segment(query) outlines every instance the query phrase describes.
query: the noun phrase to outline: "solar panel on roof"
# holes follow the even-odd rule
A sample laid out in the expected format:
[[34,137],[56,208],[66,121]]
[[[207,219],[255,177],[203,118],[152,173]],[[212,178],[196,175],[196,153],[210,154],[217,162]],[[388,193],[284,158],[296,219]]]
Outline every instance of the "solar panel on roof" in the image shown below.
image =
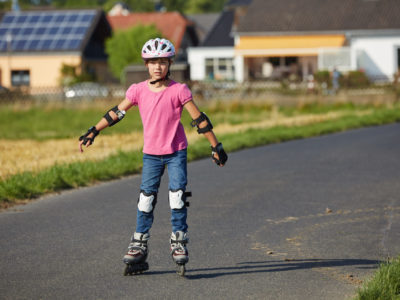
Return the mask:
[[28,22],[31,23],[35,23],[39,21],[39,16],[38,15],[35,15],[31,16]]
[[4,16],[3,21],[4,23],[9,24],[7,23],[12,23],[12,22],[14,18],[14,16],[6,16],[8,15]]
[[21,34],[24,35],[28,36],[28,35],[32,34],[33,30],[33,28],[25,28],[23,29]]
[[11,51],[75,51],[79,50],[87,32],[91,25],[97,12],[94,10],[81,10],[79,11],[56,11],[34,12],[10,12],[4,15],[0,23],[0,52]]
[[50,22],[53,17],[52,15],[46,15],[44,16],[43,17],[42,22],[46,23]]
[[26,42],[25,40],[20,40],[16,42],[15,45],[15,49],[18,51],[20,51],[24,49]]
[[58,40],[55,42],[54,49],[59,50],[63,49],[63,46],[65,42],[65,40]]
[[56,35],[57,33],[60,29],[61,28],[56,27],[52,27],[47,29],[49,34],[52,35]]
[[78,18],[78,16],[76,15],[72,15],[68,17],[68,22],[76,22]]
[[50,50],[50,47],[52,43],[52,40],[44,40],[38,45],[41,45],[41,48],[44,50]]

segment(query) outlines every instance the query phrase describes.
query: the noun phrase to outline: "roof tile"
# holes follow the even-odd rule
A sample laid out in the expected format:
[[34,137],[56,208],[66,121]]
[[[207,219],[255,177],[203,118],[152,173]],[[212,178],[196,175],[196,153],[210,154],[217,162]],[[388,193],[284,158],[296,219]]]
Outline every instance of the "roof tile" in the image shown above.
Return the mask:
[[178,12],[167,12],[161,13],[155,12],[157,13],[132,13],[126,16],[121,15],[117,16],[106,16],[109,22],[114,30],[122,30],[127,29],[139,24],[146,25],[154,24],[164,37],[170,40],[174,45],[177,52],[179,49],[187,27],[192,25],[192,22],[188,20]]

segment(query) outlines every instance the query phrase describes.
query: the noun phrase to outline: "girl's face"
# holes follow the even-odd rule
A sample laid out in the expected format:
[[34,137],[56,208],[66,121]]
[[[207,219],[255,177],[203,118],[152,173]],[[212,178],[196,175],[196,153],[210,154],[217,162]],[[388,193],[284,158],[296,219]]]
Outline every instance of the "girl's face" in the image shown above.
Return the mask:
[[150,76],[152,80],[155,80],[160,79],[165,77],[168,71],[169,63],[169,59],[167,58],[157,58],[155,59],[151,59],[146,62],[146,65],[149,71]]

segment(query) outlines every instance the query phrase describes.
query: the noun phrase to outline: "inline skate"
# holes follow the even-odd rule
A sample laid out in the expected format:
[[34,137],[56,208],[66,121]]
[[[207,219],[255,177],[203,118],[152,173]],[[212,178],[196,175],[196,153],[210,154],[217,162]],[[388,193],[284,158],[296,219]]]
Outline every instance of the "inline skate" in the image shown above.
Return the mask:
[[148,248],[147,243],[150,237],[149,233],[139,233],[135,232],[131,241],[128,247],[128,253],[124,256],[123,261],[126,265],[124,272],[124,276],[136,274],[141,274],[145,271],[149,269],[149,265],[146,261],[148,254]]
[[181,276],[184,276],[186,271],[185,265],[189,260],[188,251],[186,247],[186,243],[187,244],[189,240],[187,232],[180,231],[176,231],[171,233],[171,241],[170,239],[171,247],[171,255],[173,259],[177,266],[177,274]]

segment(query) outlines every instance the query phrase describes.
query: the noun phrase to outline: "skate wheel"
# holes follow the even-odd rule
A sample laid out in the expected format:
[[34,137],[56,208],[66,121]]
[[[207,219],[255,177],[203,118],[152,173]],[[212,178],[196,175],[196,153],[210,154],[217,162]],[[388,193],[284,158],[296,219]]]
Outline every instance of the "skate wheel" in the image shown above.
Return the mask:
[[129,265],[130,264],[127,264],[124,270],[124,276],[130,275],[134,275],[143,274],[144,272],[145,271],[149,269],[149,266],[147,262],[145,262],[145,263]]
[[129,271],[129,267],[127,264],[124,269],[124,271],[123,275],[126,276],[130,274]]
[[177,274],[181,276],[184,276],[186,271],[185,266],[186,265],[180,264],[182,265],[178,265],[177,268]]
[[142,273],[143,272],[149,270],[149,265],[146,261],[143,265]]

